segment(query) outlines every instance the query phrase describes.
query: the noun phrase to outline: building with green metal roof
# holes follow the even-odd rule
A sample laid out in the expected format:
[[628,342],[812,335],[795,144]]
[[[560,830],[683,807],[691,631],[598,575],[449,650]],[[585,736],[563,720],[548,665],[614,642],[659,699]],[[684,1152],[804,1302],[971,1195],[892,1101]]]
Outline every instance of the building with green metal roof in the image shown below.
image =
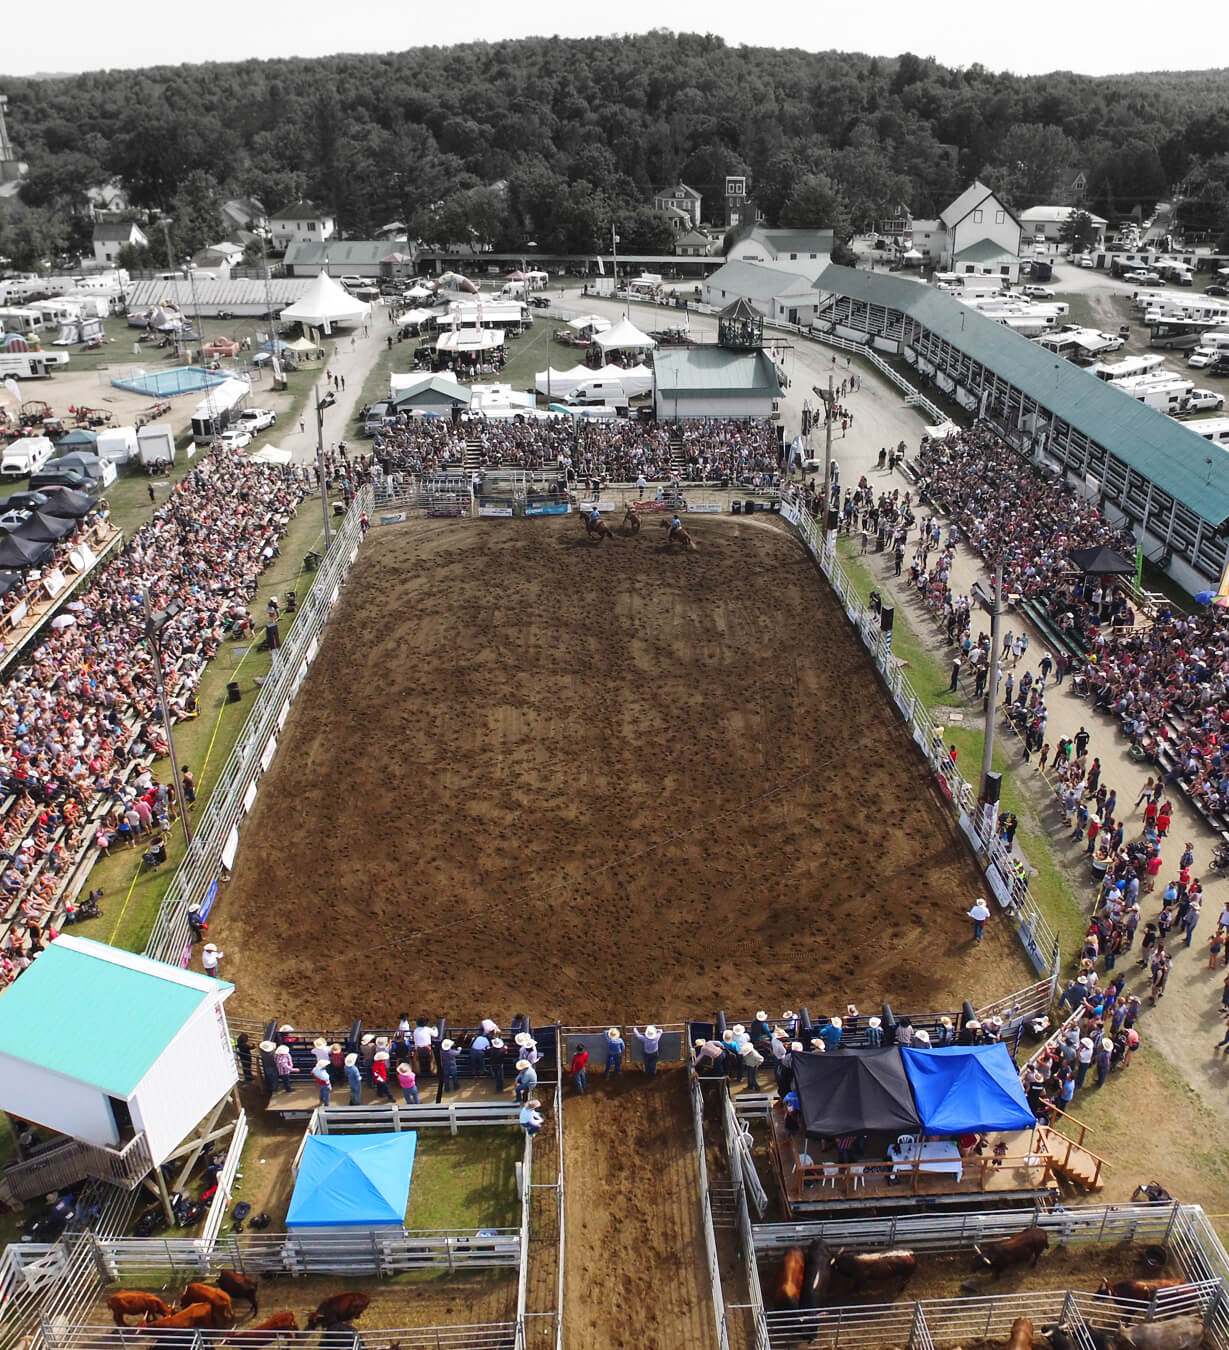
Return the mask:
[[[238,1077],[222,1004],[234,988],[225,981],[82,938],[63,935],[50,944],[0,998],[0,1108],[88,1146],[77,1174],[134,1184],[162,1162],[230,1092]],[[134,1157],[144,1168],[134,1175]]]
[[1058,469],[1080,490],[1098,495],[1109,519],[1133,531],[1150,556],[1168,566],[1177,581],[1195,592],[1224,569],[1229,528],[1229,456],[1188,427],[1150,408],[944,292],[904,276],[830,265],[814,284],[821,297],[816,326],[900,357],[971,413],[987,419],[1014,448]]
[[730,350],[717,346],[659,349],[654,358],[654,404],[656,418],[661,421],[705,417],[734,418],[770,418],[781,395],[781,385],[777,369],[771,358],[762,350]]

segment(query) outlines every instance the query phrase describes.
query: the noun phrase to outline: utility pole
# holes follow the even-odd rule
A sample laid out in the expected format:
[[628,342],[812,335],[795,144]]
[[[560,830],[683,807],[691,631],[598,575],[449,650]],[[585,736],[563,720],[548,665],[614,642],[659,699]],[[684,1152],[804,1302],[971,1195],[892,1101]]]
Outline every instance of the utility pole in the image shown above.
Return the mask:
[[1002,584],[1003,566],[1001,560],[995,564],[990,654],[985,705],[984,743],[981,770],[980,800],[985,804],[988,777],[992,769],[999,666],[1000,634],[1002,606]]
[[315,408],[317,424],[317,469],[319,480],[324,538],[324,550],[326,554],[330,546],[332,534],[327,486],[328,480],[324,457],[323,438],[323,416],[325,408],[331,406],[335,400],[335,395],[330,391],[315,402]]

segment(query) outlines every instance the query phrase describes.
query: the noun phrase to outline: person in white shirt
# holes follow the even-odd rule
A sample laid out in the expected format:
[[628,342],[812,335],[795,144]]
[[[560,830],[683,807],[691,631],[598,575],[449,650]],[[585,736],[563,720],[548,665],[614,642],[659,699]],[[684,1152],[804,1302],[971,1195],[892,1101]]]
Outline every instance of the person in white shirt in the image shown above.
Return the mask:
[[990,916],[990,911],[986,904],[984,899],[979,897],[968,912],[968,917],[973,920],[974,928],[974,942],[980,943],[983,935],[986,922]]
[[214,943],[206,943],[202,952],[202,963],[205,974],[215,978],[220,978],[218,970],[219,962],[224,956],[224,952],[220,951]]

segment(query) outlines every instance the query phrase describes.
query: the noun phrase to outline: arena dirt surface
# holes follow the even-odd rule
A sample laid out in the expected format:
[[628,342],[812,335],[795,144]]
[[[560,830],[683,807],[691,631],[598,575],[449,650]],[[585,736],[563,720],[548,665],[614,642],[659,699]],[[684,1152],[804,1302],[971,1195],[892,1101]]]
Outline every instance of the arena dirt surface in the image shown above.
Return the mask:
[[677,1021],[715,1008],[842,1012],[847,1001],[921,1011],[1000,996],[1035,979],[1006,926],[994,921],[977,947],[965,912],[984,886],[865,653],[800,543],[778,521],[695,517],[696,552],[668,552],[654,521],[633,538],[589,544],[576,520],[422,521],[372,530],[255,804],[213,929],[238,990],[229,1007],[237,1016],[285,1017],[299,1025],[390,1024],[400,1011],[446,1013],[455,1026],[525,1008],[538,1022]]

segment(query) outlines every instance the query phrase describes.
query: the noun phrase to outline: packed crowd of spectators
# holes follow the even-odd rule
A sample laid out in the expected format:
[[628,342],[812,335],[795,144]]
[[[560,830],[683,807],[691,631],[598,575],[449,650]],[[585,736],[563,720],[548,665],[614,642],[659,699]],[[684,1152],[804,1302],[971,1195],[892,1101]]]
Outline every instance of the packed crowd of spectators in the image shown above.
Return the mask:
[[143,597],[148,591],[154,612],[178,601],[182,608],[160,632],[169,712],[177,720],[194,714],[196,688],[207,664],[234,623],[244,621],[260,575],[278,553],[278,544],[308,484],[302,477],[215,453],[198,464],[108,566],[65,609],[74,622],[52,630],[0,690],[0,863],[0,925],[12,925],[4,938],[0,979],[10,979],[28,964],[27,934],[50,922],[65,872],[88,842],[105,847],[166,825],[179,785],[156,784],[151,761],[166,750],[147,639]]
[[772,487],[778,480],[781,454],[775,425],[764,419],[705,419],[668,424],[629,419],[579,421],[562,415],[554,419],[524,420],[466,416],[457,420],[400,418],[377,435],[372,450],[384,473],[433,473],[461,467],[468,443],[480,445],[483,467],[537,470],[563,469],[583,479],[602,483],[662,482],[677,474],[686,481]]
[[1034,603],[1044,610],[1059,631],[1088,646],[1104,628],[1133,621],[1125,590],[1078,574],[1069,557],[1072,550],[1105,546],[1131,557],[1134,552],[1134,541],[1108,523],[1093,503],[1071,490],[1061,478],[1040,468],[1006,445],[990,428],[978,424],[945,439],[923,440],[916,462],[920,492],[956,524],[962,537],[990,564],[1002,561],[1004,594]]

